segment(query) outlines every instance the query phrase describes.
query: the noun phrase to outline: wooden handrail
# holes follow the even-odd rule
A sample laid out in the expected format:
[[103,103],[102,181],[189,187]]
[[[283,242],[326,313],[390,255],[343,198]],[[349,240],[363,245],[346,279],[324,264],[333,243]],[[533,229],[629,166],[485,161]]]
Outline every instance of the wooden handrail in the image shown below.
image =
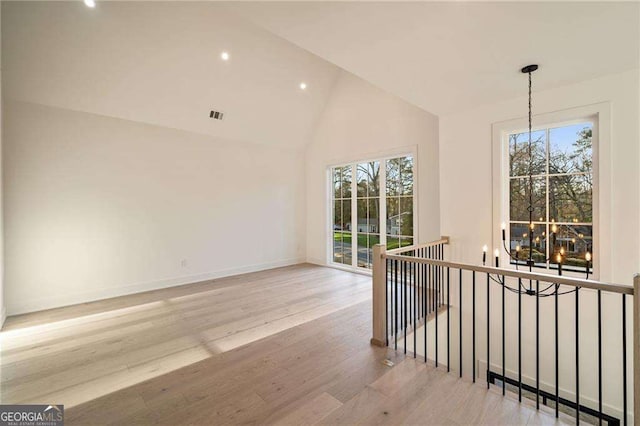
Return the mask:
[[522,271],[511,269],[483,266],[461,263],[399,255],[383,253],[383,258],[407,262],[425,264],[492,274],[509,277],[520,278],[528,280],[566,285],[583,288],[588,288],[616,293],[634,295],[634,286],[618,284],[611,284],[598,281],[567,277],[563,276]]
[[386,251],[387,254],[394,254],[394,255],[416,250],[423,248],[436,246],[442,244],[449,244],[451,239],[447,236],[442,236],[440,240],[438,240],[426,243],[402,247]]
[[[633,413],[634,424],[640,424],[640,273],[634,276],[632,285],[615,284],[592,280],[512,269],[462,263],[405,255],[412,251],[443,244],[449,244],[449,237],[443,237],[438,241],[386,251],[386,246],[378,244],[373,246],[373,335],[370,343],[380,346],[388,346],[391,339],[387,329],[388,301],[387,290],[393,292],[393,286],[389,287],[388,279],[393,281],[388,275],[387,267],[394,264],[391,260],[399,261],[411,265],[430,265],[437,268],[446,268],[470,271],[497,276],[515,278],[569,286],[631,296],[633,300],[632,341],[632,363],[633,393],[631,410],[627,410],[626,401],[624,404],[625,420],[629,414]],[[423,271],[427,268],[413,268],[414,271]],[[622,301],[623,314],[625,312],[624,295]],[[398,290],[398,277],[396,273],[396,293]],[[402,280],[402,286],[412,285]],[[576,393],[579,384],[576,380]],[[391,334],[395,340],[397,336]],[[623,343],[623,348],[628,347]],[[459,370],[462,371],[462,363]],[[578,294],[576,290],[576,299]]]

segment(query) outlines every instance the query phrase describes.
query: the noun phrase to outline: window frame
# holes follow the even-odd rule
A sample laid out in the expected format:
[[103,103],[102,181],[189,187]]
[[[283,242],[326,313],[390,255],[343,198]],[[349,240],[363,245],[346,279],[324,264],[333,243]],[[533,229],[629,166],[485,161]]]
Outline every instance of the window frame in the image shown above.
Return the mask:
[[[610,265],[609,250],[610,222],[609,218],[610,210],[607,205],[610,201],[608,197],[603,197],[599,188],[608,186],[610,182],[609,158],[610,106],[608,102],[535,115],[533,121],[532,131],[538,131],[588,122],[593,123],[592,149],[593,173],[592,201],[593,215],[592,223],[593,243],[593,263],[590,278],[601,279],[603,265]],[[528,132],[528,119],[524,117],[492,124],[493,141],[492,152],[493,208],[492,247],[500,249],[500,264],[506,268],[515,269],[517,265],[512,265],[508,256],[504,251],[501,236],[501,223],[510,224],[510,193],[509,134]],[[535,265],[535,269],[554,274],[556,270],[547,263],[546,267]],[[562,274],[577,277],[584,277],[584,273],[564,270]],[[506,241],[510,241],[510,226],[506,228]],[[548,209],[548,187],[546,203]]]
[[413,244],[417,244],[418,228],[418,166],[418,151],[416,146],[409,149],[395,150],[377,154],[373,154],[366,157],[344,162],[331,163],[326,166],[326,175],[325,182],[327,182],[326,201],[326,215],[327,219],[325,225],[327,246],[326,255],[326,264],[331,267],[369,275],[372,271],[368,268],[357,266],[357,257],[353,253],[357,253],[357,226],[352,228],[352,234],[356,234],[356,238],[352,237],[352,261],[350,266],[333,261],[333,169],[339,167],[352,166],[351,196],[352,225],[353,223],[353,215],[357,213],[357,168],[358,164],[380,161],[380,179],[379,186],[381,191],[380,198],[379,226],[380,244],[387,244],[386,203],[387,199],[386,186],[386,165],[388,160],[402,157],[411,156],[413,161],[413,192],[412,196],[413,202]]

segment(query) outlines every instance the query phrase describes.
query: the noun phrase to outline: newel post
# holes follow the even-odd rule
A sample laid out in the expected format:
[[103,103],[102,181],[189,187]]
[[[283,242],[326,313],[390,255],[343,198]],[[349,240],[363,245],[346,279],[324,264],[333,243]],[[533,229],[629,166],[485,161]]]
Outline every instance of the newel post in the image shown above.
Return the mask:
[[636,274],[634,278],[633,316],[633,376],[634,388],[633,406],[634,424],[638,424],[640,421],[640,274]]
[[373,303],[372,307],[373,321],[373,336],[371,339],[371,344],[382,347],[386,346],[386,287],[387,281],[386,260],[383,256],[386,250],[386,246],[381,244],[377,244],[373,246],[372,297]]

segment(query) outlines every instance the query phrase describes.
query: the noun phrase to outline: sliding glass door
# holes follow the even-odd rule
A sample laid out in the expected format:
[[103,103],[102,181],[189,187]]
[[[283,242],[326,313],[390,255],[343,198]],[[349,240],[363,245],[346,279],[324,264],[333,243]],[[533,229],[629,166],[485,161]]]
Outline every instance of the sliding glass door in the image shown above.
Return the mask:
[[331,168],[332,190],[331,202],[333,217],[331,233],[332,245],[331,262],[342,265],[370,269],[372,265],[372,246],[379,243],[386,244],[389,249],[413,244],[414,234],[414,160],[412,155],[382,159],[339,166]]

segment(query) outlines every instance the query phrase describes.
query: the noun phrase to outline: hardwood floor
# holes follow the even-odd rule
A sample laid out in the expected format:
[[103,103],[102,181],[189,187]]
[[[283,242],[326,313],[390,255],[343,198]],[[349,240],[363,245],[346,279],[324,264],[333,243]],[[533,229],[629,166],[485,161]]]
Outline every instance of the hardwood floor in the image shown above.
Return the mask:
[[[0,356],[2,403],[65,403],[67,424],[298,424],[406,423],[416,424],[556,424],[556,418],[528,406],[420,362],[368,344],[371,333],[371,281],[370,277],[309,265],[299,265],[10,318],[0,334],[2,349]],[[396,364],[390,368],[382,362],[389,358]]]

